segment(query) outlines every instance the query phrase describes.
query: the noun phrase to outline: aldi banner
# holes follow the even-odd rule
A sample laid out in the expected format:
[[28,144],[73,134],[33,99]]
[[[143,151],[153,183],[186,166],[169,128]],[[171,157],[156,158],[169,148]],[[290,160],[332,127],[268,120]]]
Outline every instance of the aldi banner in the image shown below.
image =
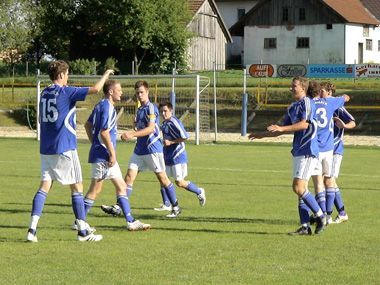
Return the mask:
[[358,78],[369,78],[380,77],[380,64],[356,64],[355,67],[355,77]]
[[355,76],[355,71],[354,73],[355,66],[354,64],[350,65],[340,64],[309,64],[311,65],[307,65],[307,77],[310,78],[354,78]]
[[247,69],[250,75],[250,76],[258,78],[272,77],[276,77],[276,65],[268,64],[253,64],[248,67],[247,65]]

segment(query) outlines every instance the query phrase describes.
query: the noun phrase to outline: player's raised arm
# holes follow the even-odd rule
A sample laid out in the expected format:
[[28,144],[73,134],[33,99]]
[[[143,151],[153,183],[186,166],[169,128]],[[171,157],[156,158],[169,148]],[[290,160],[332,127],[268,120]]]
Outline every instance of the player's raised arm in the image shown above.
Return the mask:
[[109,69],[107,70],[106,70],[101,79],[93,86],[89,88],[88,94],[96,94],[96,93],[100,92],[103,87],[104,84],[111,74],[114,74],[114,70],[110,69]]

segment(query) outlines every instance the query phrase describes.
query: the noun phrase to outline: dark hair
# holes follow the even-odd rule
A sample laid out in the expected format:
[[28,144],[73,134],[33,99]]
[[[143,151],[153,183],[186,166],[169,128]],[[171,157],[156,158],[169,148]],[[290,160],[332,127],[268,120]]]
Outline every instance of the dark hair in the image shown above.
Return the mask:
[[159,108],[160,110],[162,107],[166,107],[165,106],[169,108],[167,109],[173,110],[173,105],[169,102],[163,102],[165,103],[160,103]]
[[149,85],[146,81],[142,80],[140,80],[136,82],[134,88],[137,89],[141,87],[142,86],[144,86],[146,90],[147,89],[148,90],[149,89]]
[[65,73],[69,68],[69,66],[65,61],[61,60],[57,60],[52,62],[48,65],[48,73],[51,80],[53,81],[58,79],[60,74],[63,73]]
[[114,80],[110,79],[112,80],[107,80],[104,84],[103,88],[103,92],[105,95],[109,93],[109,89],[110,90],[117,84],[119,84],[119,82],[115,80]]
[[309,85],[307,91],[307,96],[311,98],[314,98],[320,95],[319,94],[321,88],[320,84],[316,81],[313,80],[309,82]]
[[335,95],[336,89],[336,88],[334,84],[329,81],[325,81],[327,82],[323,82],[319,85],[321,85],[321,88],[325,89],[327,91],[331,91],[333,95],[334,93]]
[[300,76],[296,77],[294,77],[292,81],[294,82],[295,81],[299,81],[302,87],[304,88],[305,92],[307,92],[309,83],[308,79]]

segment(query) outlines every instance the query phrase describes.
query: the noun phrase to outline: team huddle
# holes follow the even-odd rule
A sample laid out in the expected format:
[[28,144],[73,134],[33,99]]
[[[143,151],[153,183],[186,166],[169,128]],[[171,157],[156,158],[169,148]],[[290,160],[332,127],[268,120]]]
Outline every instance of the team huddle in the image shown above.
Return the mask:
[[[136,138],[136,144],[128,164],[128,169],[124,179],[116,157],[117,127],[117,117],[115,103],[121,100],[122,90],[120,82],[108,79],[114,70],[107,70],[98,82],[92,87],[75,87],[67,86],[69,68],[66,62],[59,60],[49,64],[48,71],[52,84],[43,90],[40,97],[40,136],[41,180],[39,188],[33,199],[30,223],[26,241],[37,242],[37,226],[43,210],[45,202],[54,180],[71,187],[72,205],[75,218],[72,228],[78,232],[77,237],[78,241],[101,241],[103,236],[95,233],[96,229],[89,225],[86,218],[102,188],[104,180],[111,180],[115,188],[117,203],[111,206],[101,205],[103,212],[116,216],[123,214],[126,221],[126,228],[131,231],[148,230],[151,226],[133,217],[129,200],[137,174],[146,170],[154,172],[159,182],[162,199],[162,204],[153,210],[160,211],[169,211],[166,218],[176,218],[181,212],[174,185],[168,177],[174,178],[176,185],[187,190],[195,195],[201,207],[206,204],[205,190],[191,181],[187,181],[187,156],[184,143],[189,137],[181,121],[173,115],[173,106],[167,102],[160,104],[159,108],[149,100],[149,87],[147,81],[137,81],[134,86],[136,97],[140,105],[136,113],[134,130],[124,132],[120,137],[124,142]],[[354,119],[343,106],[349,100],[349,96],[332,97],[336,89],[330,82],[318,83],[301,77],[293,78],[291,89],[295,102],[289,106],[282,125],[270,125],[265,132],[251,133],[248,138],[253,139],[278,136],[285,133],[294,133],[292,154],[293,158],[293,190],[299,197],[298,207],[301,227],[290,234],[299,235],[312,235],[311,224],[316,223],[315,234],[321,233],[328,224],[344,222],[348,220],[340,191],[336,183],[343,155],[343,130],[356,127]],[[103,89],[104,97],[94,108],[85,125],[86,133],[91,144],[88,161],[91,165],[91,182],[88,192],[83,196],[82,174],[77,149],[75,114],[75,105],[77,101],[83,101],[88,94],[95,94]],[[308,191],[308,182],[311,176],[314,182],[315,196]],[[333,221],[332,215],[335,204],[338,214]],[[159,122],[160,111],[164,119],[161,127]]]
[[[291,91],[295,100],[288,108],[283,121],[283,125],[272,125],[268,127],[266,132],[250,133],[249,139],[257,139],[265,137],[274,137],[286,133],[294,133],[292,153],[293,157],[293,190],[299,198],[298,209],[301,226],[291,235],[312,235],[310,225],[316,223],[315,234],[321,233],[328,224],[344,222],[348,220],[339,188],[336,183],[336,178],[338,177],[343,153],[343,137],[344,129],[350,129],[355,127],[355,120],[344,107],[344,103],[350,100],[349,96],[331,97],[335,92],[335,86],[329,82],[319,83],[315,81],[309,82],[306,78],[297,77],[292,80]],[[315,192],[315,197],[308,191],[308,181],[312,176]],[[333,221],[332,217],[334,203],[339,214]]]
[[[110,179],[116,189],[117,205],[113,206],[101,206],[104,211],[113,214],[122,212],[125,218],[128,230],[132,231],[141,230],[148,230],[151,226],[135,219],[132,215],[129,200],[137,174],[141,171],[148,170],[153,171],[160,183],[163,204],[154,210],[162,211],[169,210],[168,218],[176,218],[181,212],[174,185],[168,177],[167,173],[174,178],[177,185],[195,194],[201,206],[205,206],[206,200],[205,190],[196,186],[193,182],[184,180],[187,175],[187,157],[184,143],[189,137],[181,122],[172,113],[172,105],[168,103],[161,104],[161,110],[164,118],[164,122],[161,128],[163,136],[163,143],[160,137],[159,115],[158,108],[149,101],[149,87],[146,81],[138,81],[135,85],[136,97],[140,104],[135,117],[135,129],[122,134],[121,139],[126,141],[137,137],[135,149],[129,161],[127,173],[124,180],[116,157],[116,150],[117,128],[115,102],[120,101],[122,93],[121,83],[108,79],[113,70],[107,70],[99,81],[92,87],[75,87],[67,86],[69,68],[66,62],[59,60],[51,63],[48,68],[49,76],[53,83],[42,91],[39,107],[40,113],[40,128],[41,180],[39,188],[33,199],[30,224],[27,235],[27,241],[38,242],[37,235],[37,226],[48,194],[55,180],[64,185],[69,185],[72,193],[72,205],[75,218],[72,228],[78,232],[77,239],[81,242],[102,240],[103,236],[95,233],[96,229],[90,226],[86,221],[87,214],[94,204],[96,197],[102,191],[103,180]],[[98,93],[102,88],[105,96],[94,108],[85,125],[86,132],[91,144],[88,160],[92,168],[91,186],[84,198],[81,169],[77,149],[75,117],[75,105],[77,101],[83,101],[88,94]]]

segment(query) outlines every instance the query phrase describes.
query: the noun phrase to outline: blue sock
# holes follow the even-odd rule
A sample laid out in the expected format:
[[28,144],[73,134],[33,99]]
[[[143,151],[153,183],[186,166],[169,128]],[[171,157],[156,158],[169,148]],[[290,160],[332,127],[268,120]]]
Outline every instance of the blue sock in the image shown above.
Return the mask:
[[201,190],[199,189],[197,185],[196,185],[190,181],[189,182],[189,183],[186,188],[189,191],[194,193],[198,195],[201,194]]
[[302,225],[307,224],[310,222],[310,218],[309,213],[310,209],[309,208],[304,202],[301,198],[299,198],[298,211],[299,209],[300,222]]
[[45,201],[47,197],[47,193],[45,192],[41,189],[39,189],[35,195],[33,200],[31,216],[37,215],[35,216],[41,216]]
[[166,191],[165,187],[161,187],[160,191],[161,193],[163,204],[163,205],[168,206],[172,205],[171,204],[169,200],[169,198],[167,194],[166,195]]
[[86,217],[92,207],[95,201],[91,199],[87,198],[86,199],[85,197],[84,202],[85,211]]
[[133,186],[131,185],[127,185],[127,187],[126,191],[127,197],[131,197],[130,196],[133,190]]
[[86,219],[85,209],[84,204],[83,194],[78,192],[74,192],[72,195],[72,206],[74,213],[76,219],[79,219],[85,221]]
[[127,222],[132,222],[135,220],[132,215],[131,212],[129,201],[128,197],[124,195],[118,195],[117,198],[117,202],[120,207],[122,210],[125,218]]
[[166,188],[165,186],[166,193],[168,197],[170,202],[174,207],[178,205],[178,201],[177,201],[175,189],[173,183],[170,183]]
[[323,191],[321,192],[316,194],[315,198],[323,213],[326,213],[326,200],[325,191]]
[[335,197],[334,202],[335,206],[338,211],[340,215],[346,215],[344,205],[342,198],[341,193],[339,188],[335,188]]
[[328,215],[331,215],[333,211],[333,208],[335,196],[335,189],[330,187],[326,189],[326,211]]
[[311,194],[307,189],[301,197],[305,203],[311,210],[314,214],[317,214],[321,210],[317,202],[312,194]]

